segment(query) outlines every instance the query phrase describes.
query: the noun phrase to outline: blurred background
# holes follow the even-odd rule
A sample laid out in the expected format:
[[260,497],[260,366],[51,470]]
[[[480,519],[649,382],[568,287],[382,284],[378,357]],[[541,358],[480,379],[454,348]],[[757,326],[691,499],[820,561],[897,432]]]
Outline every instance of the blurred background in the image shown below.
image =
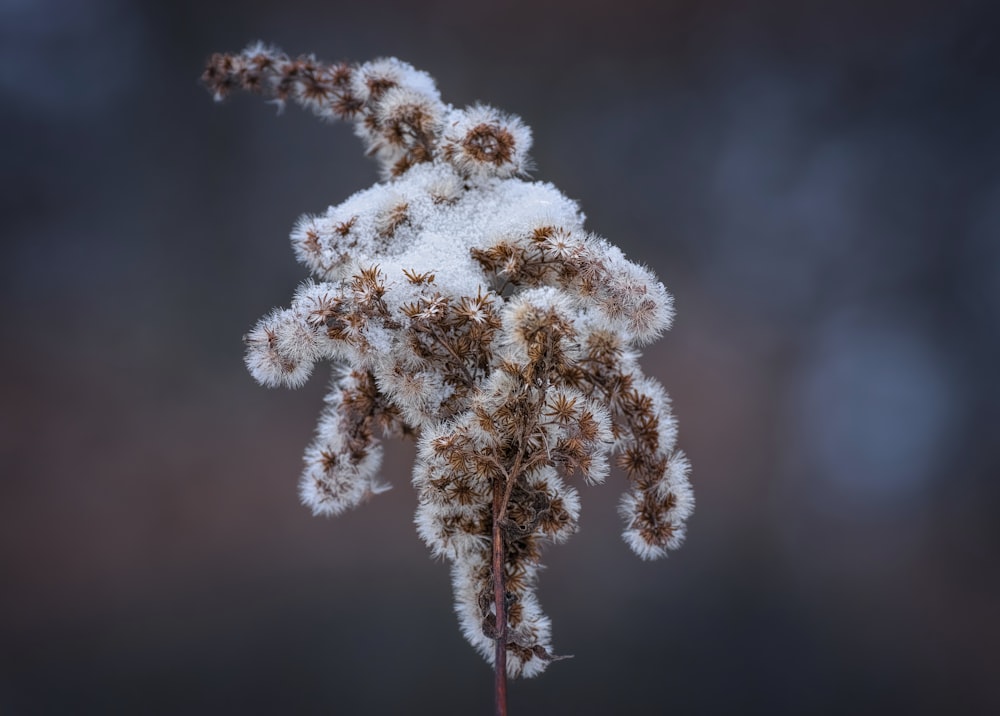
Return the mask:
[[260,39],[331,61],[395,55],[433,74],[446,100],[460,106],[480,100],[521,115],[535,131],[535,178],[552,182],[584,207],[589,227],[655,270],[677,298],[676,328],[645,352],[644,365],[672,393],[698,502],[685,546],[665,561],[643,564],[622,543],[616,505],[624,478],[583,490],[582,532],[547,553],[539,591],[560,653],[576,655],[537,679],[511,683],[511,714],[717,713],[1000,713],[1000,331],[1000,13],[991,2],[652,0],[478,3],[438,0],[415,3],[263,1],[0,0],[0,301],[0,714],[475,714],[492,708],[492,672],[462,639],[452,609],[447,564],[434,562],[413,529],[412,444],[389,443],[383,474],[397,488],[337,520],[317,519],[298,504],[296,482],[327,380],[320,374],[299,391],[266,391],[243,368],[241,335],[273,306],[286,304],[302,277],[286,238],[299,214],[321,211],[378,179],[349,126],[325,126],[293,106],[281,116],[257,97],[237,96],[218,106],[197,82],[206,57]]

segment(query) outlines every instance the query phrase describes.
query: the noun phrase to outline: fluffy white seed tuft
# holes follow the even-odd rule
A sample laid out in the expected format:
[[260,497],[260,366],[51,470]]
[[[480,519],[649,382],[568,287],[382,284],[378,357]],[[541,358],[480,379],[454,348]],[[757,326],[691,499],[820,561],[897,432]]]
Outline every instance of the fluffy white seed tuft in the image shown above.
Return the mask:
[[532,140],[530,129],[517,116],[504,114],[489,106],[477,105],[463,110],[454,110],[447,119],[441,146],[441,155],[465,176],[478,181],[494,177],[504,179],[526,173],[529,161],[528,156]]

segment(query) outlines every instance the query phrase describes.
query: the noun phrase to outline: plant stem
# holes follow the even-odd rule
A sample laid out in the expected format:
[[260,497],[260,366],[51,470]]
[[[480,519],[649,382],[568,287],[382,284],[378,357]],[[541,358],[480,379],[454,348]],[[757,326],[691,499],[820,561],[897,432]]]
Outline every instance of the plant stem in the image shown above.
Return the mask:
[[495,716],[507,716],[507,680],[506,657],[507,626],[505,570],[504,561],[504,544],[502,524],[505,516],[504,490],[498,479],[494,484],[493,497],[492,562],[495,613],[496,621],[495,662]]
[[548,386],[547,378],[542,384],[535,399],[530,408],[530,418],[522,423],[522,430],[518,440],[519,448],[509,471],[504,471],[506,479],[502,485],[500,480],[496,480],[493,487],[492,564],[495,614],[496,620],[495,663],[495,690],[496,716],[507,716],[506,694],[507,690],[506,648],[508,623],[506,605],[505,552],[504,529],[507,511],[515,484],[519,477],[528,447],[528,436],[536,429]]

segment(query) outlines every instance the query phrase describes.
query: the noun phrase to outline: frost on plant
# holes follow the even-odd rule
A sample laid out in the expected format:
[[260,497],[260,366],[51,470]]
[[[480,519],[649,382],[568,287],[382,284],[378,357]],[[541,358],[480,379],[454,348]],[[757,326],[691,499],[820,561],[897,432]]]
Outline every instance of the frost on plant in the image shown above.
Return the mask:
[[[658,558],[681,544],[693,505],[686,458],[675,449],[676,426],[664,388],[640,370],[637,348],[657,338],[672,320],[672,299],[651,271],[626,259],[618,248],[584,230],[582,212],[550,184],[525,180],[532,132],[519,119],[483,105],[458,109],[442,102],[432,78],[403,62],[388,58],[359,65],[323,64],[310,57],[293,58],[257,44],[239,54],[212,56],[204,80],[219,100],[234,88],[258,92],[281,103],[294,100],[323,118],[351,120],[385,180],[320,213],[301,217],[291,233],[293,251],[313,276],[297,288],[289,307],[268,313],[246,336],[246,366],[264,386],[300,386],[321,359],[334,363],[334,375],[300,481],[300,498],[318,514],[335,515],[388,488],[378,479],[383,437],[413,436],[419,448],[412,480],[419,494],[416,528],[434,555],[450,560],[457,611],[465,637],[492,663],[502,657],[511,676],[536,676],[553,658],[549,621],[533,592],[543,544],[563,541],[576,531],[581,502],[575,482],[604,482],[612,456],[629,481],[620,505],[626,543],[643,559]],[[502,591],[495,600],[494,566],[502,564]]]

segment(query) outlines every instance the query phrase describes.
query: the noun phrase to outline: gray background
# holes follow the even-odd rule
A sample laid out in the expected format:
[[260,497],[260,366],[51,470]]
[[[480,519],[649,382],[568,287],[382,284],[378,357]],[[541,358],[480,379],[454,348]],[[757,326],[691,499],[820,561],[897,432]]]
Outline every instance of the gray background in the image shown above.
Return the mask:
[[259,389],[243,369],[241,336],[262,313],[287,302],[305,270],[295,264],[286,236],[299,214],[320,211],[377,179],[349,126],[325,126],[292,106],[281,116],[254,96],[215,105],[197,81],[205,57],[261,39],[329,60],[398,56],[435,75],[445,99],[459,106],[481,100],[518,114],[534,129],[536,173],[582,203],[590,227],[654,269],[677,297],[676,328],[645,352],[644,364],[673,395],[698,501],[686,546],[665,561],[643,564],[621,543],[615,507],[624,478],[583,490],[582,532],[548,551],[539,590],[560,652],[576,655],[535,680],[511,684],[511,714],[710,713],[998,713],[1000,617],[999,522],[1000,195],[997,12],[987,2],[705,2],[685,1],[412,3],[1,0],[0,5],[0,300],[0,714],[488,713],[492,674],[461,637],[452,611],[447,565],[433,562],[413,529],[412,445],[391,443],[383,473],[397,488],[337,520],[316,519],[297,504],[296,477],[322,401],[324,375],[297,392]]

